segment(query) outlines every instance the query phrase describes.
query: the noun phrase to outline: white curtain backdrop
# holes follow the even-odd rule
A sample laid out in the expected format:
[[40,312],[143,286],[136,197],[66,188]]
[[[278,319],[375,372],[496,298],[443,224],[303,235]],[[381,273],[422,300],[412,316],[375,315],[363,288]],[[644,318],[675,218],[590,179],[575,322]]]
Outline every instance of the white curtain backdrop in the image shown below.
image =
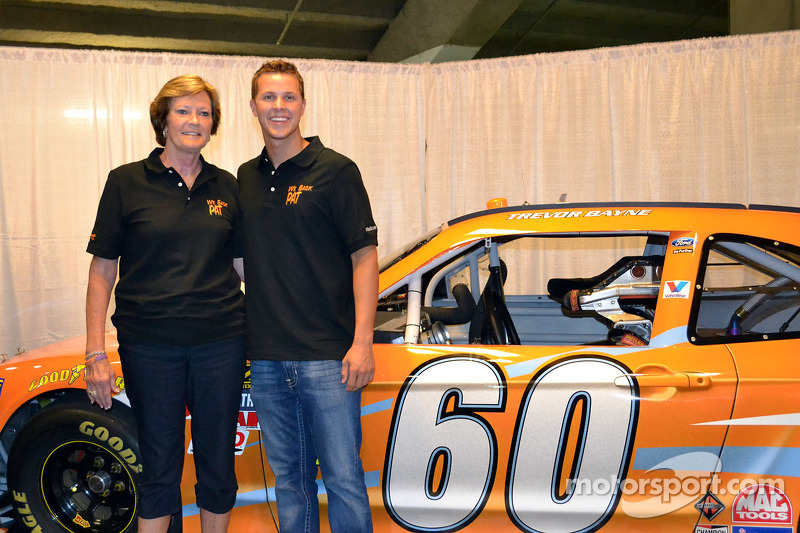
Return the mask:
[[[355,159],[362,171],[379,228],[381,255],[448,219],[483,208],[488,199],[505,195],[511,204],[553,202],[566,192],[570,201],[703,201],[800,205],[797,176],[800,165],[800,31],[433,65],[400,65],[311,60],[295,61],[305,78],[308,103],[302,127],[304,135],[320,135],[323,143]],[[203,153],[208,160],[232,172],[264,147],[258,127],[248,108],[251,75],[264,59],[235,57],[0,47],[0,132],[0,353],[11,353],[84,333],[83,308],[89,257],[84,251],[106,175],[112,167],[146,157],[155,144],[147,107],[163,83],[177,74],[197,73],[219,88],[224,118],[220,130]]]

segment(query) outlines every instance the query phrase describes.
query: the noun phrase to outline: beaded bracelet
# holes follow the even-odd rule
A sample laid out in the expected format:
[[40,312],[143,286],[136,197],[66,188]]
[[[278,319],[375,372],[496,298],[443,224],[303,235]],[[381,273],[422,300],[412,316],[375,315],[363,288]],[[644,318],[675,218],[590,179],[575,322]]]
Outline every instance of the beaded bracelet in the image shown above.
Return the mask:
[[88,366],[100,360],[107,359],[107,356],[105,352],[99,352],[99,353],[85,360],[85,366]]
[[100,351],[96,351],[89,353],[87,353],[85,357],[85,361],[86,360],[92,359],[91,358],[102,354],[106,354],[107,353],[103,350],[98,350]]

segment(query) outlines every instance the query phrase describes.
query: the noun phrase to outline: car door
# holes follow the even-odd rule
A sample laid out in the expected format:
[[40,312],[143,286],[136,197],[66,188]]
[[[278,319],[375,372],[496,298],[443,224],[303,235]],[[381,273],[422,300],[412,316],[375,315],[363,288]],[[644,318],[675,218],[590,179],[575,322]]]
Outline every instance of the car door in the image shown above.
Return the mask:
[[[536,257],[567,248],[583,253],[594,245],[572,240],[533,241],[521,260],[509,259],[506,298],[524,343],[517,346],[492,346],[461,341],[434,345],[435,337],[422,335],[412,344],[376,343],[376,379],[364,392],[365,467],[375,476],[370,498],[392,521],[376,525],[376,531],[408,530],[413,531],[526,531],[553,532],[653,530],[660,531],[691,530],[701,513],[694,505],[704,497],[717,466],[726,428],[701,424],[714,417],[730,417],[737,379],[730,352],[722,345],[695,346],[688,341],[686,325],[690,302],[690,291],[697,268],[694,254],[671,254],[672,246],[662,245],[664,262],[657,285],[657,310],[645,345],[624,345],[586,341],[594,335],[596,316],[565,317],[559,303],[522,285],[512,290],[514,269],[527,270],[526,264],[547,265]],[[421,270],[408,278],[408,287],[418,290],[430,276]],[[561,327],[561,342],[537,342],[537,335],[551,335]],[[603,250],[611,249],[611,259],[629,254],[604,241]],[[568,259],[550,261],[561,277]],[[455,325],[451,337],[459,339],[464,325]],[[405,318],[415,315],[408,300]],[[470,263],[460,256],[448,264]],[[469,278],[467,285],[480,287],[482,283]],[[570,345],[573,335],[583,342]]]
[[693,338],[701,345],[723,344],[731,351],[740,377],[735,406],[731,417],[709,418],[706,426],[729,428],[715,486],[724,510],[712,523],[727,524],[736,532],[763,531],[778,533],[794,530],[798,522],[796,503],[800,497],[800,366],[797,358],[800,347],[800,250],[788,244],[741,235],[713,235],[706,241],[692,315]]

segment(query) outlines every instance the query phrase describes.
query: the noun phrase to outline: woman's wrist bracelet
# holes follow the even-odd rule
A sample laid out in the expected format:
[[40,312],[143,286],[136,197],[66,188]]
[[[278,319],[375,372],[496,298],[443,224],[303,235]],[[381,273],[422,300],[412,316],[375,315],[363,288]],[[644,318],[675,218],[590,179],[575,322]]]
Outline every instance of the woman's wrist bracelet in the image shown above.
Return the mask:
[[96,351],[89,353],[86,354],[85,359],[87,361],[92,358],[97,356],[106,354],[107,353],[103,350],[98,350],[100,351]]
[[93,355],[85,360],[85,366],[89,366],[97,361],[105,359],[107,359],[107,354],[104,352],[98,352],[94,355]]

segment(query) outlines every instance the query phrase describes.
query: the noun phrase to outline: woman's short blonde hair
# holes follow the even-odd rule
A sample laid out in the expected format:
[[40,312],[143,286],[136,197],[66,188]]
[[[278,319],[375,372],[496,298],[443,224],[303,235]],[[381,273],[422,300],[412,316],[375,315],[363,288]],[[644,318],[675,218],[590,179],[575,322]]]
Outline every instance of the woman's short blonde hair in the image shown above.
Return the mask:
[[215,135],[221,119],[221,107],[218,93],[212,85],[196,75],[181,75],[170,80],[162,87],[150,106],[150,120],[156,135],[156,142],[163,147],[166,143],[166,137],[164,133],[167,123],[167,118],[169,111],[170,103],[173,98],[197,94],[205,91],[210,97],[212,109],[212,122],[211,135]]

